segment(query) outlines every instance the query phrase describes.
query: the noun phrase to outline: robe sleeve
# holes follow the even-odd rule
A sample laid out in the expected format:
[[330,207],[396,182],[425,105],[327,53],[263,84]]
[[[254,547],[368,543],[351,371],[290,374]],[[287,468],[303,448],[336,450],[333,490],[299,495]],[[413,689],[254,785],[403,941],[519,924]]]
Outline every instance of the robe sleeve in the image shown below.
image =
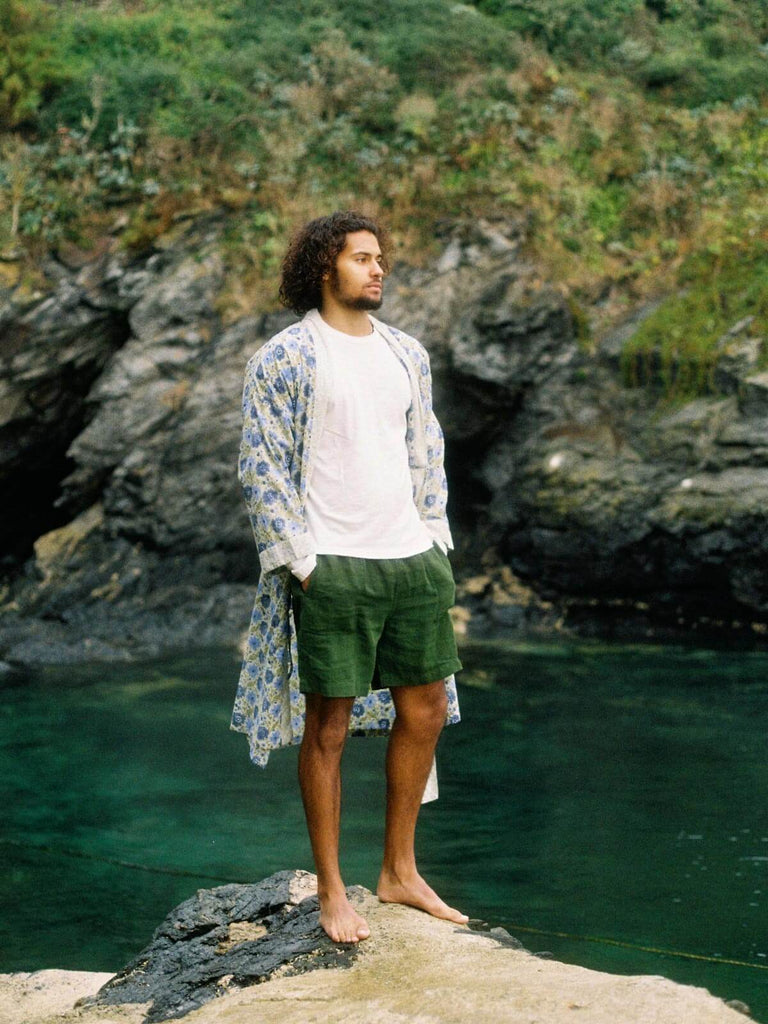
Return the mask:
[[433,409],[432,402],[432,384],[429,357],[426,350],[422,349],[424,360],[421,367],[421,393],[424,412],[425,436],[427,448],[426,455],[426,486],[420,514],[433,537],[449,548],[454,547],[447,516],[447,499],[448,491],[444,463],[444,435]]
[[[238,472],[257,548],[262,571],[267,572],[313,553],[313,543],[308,532],[300,490],[300,471],[304,430],[300,428],[306,425],[306,402],[298,402],[299,377],[286,346],[272,341],[261,348],[249,361],[246,369],[242,403],[242,432]],[[297,423],[297,416],[304,416],[304,424]]]

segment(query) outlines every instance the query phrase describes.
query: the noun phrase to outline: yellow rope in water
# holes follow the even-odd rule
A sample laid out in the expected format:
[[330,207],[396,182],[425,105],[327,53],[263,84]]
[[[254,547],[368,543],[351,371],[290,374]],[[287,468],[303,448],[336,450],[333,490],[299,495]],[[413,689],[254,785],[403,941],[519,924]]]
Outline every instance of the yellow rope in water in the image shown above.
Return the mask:
[[759,964],[728,958],[659,948],[626,942],[619,940],[595,936],[583,935],[542,929],[534,927],[510,923],[508,931],[520,931],[542,935],[616,946],[661,955],[704,961],[721,964],[727,964],[756,969],[768,970],[768,965]]
[[[614,946],[661,955],[737,966],[761,970],[768,970],[768,965],[752,963],[734,959],[652,947],[609,938],[569,933],[510,923],[508,930]],[[40,844],[26,843],[15,839],[0,838],[0,845],[14,846],[18,848],[97,861],[129,869],[159,874],[205,879],[243,884],[248,884],[236,878],[199,873],[182,869],[150,866],[66,848],[58,848]]]
[[27,850],[33,850],[45,853],[95,861],[129,869],[151,873],[183,877],[197,878],[223,882],[245,884],[241,879],[224,876],[219,876],[176,868],[145,865],[77,850],[23,842],[19,840],[0,838],[0,845],[11,846]]

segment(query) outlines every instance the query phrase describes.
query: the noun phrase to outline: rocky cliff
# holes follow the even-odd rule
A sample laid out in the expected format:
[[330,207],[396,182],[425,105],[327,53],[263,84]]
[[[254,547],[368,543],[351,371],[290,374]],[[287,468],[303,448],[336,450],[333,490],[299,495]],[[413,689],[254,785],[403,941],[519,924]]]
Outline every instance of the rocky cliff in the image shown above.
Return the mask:
[[229,885],[201,891],[174,910],[158,928],[149,946],[113,978],[54,971],[0,976],[0,1023],[5,1024],[147,1024],[181,1018],[201,1024],[217,1021],[269,1024],[362,1021],[380,1024],[465,1024],[469,1020],[558,1024],[575,1021],[594,1024],[745,1024],[748,1007],[741,1003],[728,1005],[701,988],[680,985],[658,976],[619,977],[561,963],[528,952],[501,928],[484,933],[436,919],[405,906],[380,904],[367,890],[357,887],[348,891],[371,925],[372,937],[356,947],[333,945],[319,928],[314,876],[302,871],[283,871],[255,885]]
[[[390,280],[382,316],[424,340],[432,355],[437,409],[447,435],[452,514],[458,536],[459,622],[473,632],[565,628],[587,633],[670,636],[742,629],[759,638],[768,625],[768,374],[759,371],[761,346],[750,319],[735,324],[721,342],[717,395],[666,408],[651,390],[624,387],[619,365],[622,346],[649,308],[632,310],[586,345],[578,339],[568,299],[522,257],[526,227],[521,223],[459,225],[445,230],[442,257],[428,268],[399,267]],[[0,299],[0,521],[4,581],[0,590],[0,658],[11,664],[86,658],[120,658],[182,645],[231,643],[247,625],[258,564],[235,473],[243,368],[254,349],[293,318],[287,313],[266,313],[225,326],[216,310],[225,274],[220,255],[224,216],[212,215],[178,225],[142,257],[131,257],[108,240],[92,258],[47,261],[48,289],[30,294],[6,268]],[[608,293],[588,313],[599,326]]]

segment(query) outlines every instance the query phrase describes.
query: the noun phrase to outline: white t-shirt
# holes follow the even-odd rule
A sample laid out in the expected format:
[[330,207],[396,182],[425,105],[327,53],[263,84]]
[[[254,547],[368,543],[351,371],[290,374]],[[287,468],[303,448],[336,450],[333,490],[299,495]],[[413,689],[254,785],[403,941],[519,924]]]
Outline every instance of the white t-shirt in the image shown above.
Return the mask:
[[[333,554],[367,558],[404,558],[429,549],[433,541],[414,504],[406,443],[406,417],[412,399],[407,371],[378,330],[364,337],[350,336],[324,324],[323,333],[329,362],[331,393],[323,432],[316,444],[313,470],[306,501],[307,524],[318,554]],[[314,567],[313,555],[290,564],[294,574],[303,579]]]

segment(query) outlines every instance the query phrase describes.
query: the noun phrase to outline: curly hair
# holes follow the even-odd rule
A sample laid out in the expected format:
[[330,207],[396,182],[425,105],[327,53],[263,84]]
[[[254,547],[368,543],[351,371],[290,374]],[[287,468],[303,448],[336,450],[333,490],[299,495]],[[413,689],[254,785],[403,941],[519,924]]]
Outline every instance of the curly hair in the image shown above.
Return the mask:
[[382,251],[381,265],[386,274],[389,270],[391,241],[385,228],[374,219],[354,211],[339,211],[327,216],[314,219],[298,231],[291,240],[282,264],[282,274],[279,295],[282,304],[301,315],[313,308],[320,307],[322,299],[322,281],[324,276],[335,271],[337,257],[345,247],[347,234],[364,230],[375,235]]

